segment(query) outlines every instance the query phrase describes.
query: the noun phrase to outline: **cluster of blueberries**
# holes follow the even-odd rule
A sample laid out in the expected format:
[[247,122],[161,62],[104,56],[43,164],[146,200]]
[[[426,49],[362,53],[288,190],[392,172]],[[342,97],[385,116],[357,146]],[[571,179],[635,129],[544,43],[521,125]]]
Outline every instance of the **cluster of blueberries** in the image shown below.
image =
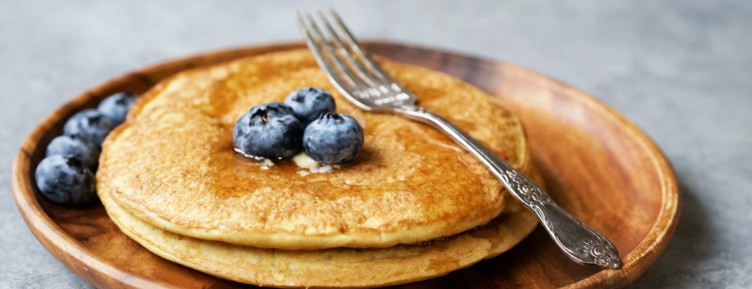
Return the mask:
[[138,96],[128,92],[121,92],[112,95],[103,100],[96,109],[86,109],[75,114],[64,124],[64,135],[57,137],[51,141],[46,150],[46,156],[37,166],[35,172],[35,181],[42,195],[54,203],[65,206],[72,207],[82,206],[97,198],[94,177],[103,140],[115,127],[124,122],[127,113]]
[[323,89],[312,87],[295,90],[287,96],[284,102],[273,102],[255,106],[248,112],[238,119],[233,130],[235,150],[247,157],[259,160],[264,159],[279,160],[289,158],[303,150],[313,159],[323,164],[341,164],[352,160],[362,151],[364,138],[362,128],[355,119],[348,115],[335,113],[335,102],[331,94]]

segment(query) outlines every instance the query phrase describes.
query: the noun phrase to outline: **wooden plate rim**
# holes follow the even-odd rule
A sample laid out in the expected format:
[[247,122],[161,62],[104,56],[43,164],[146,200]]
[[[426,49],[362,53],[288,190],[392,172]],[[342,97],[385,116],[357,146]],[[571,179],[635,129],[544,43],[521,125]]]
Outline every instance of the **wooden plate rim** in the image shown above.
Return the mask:
[[[32,186],[31,159],[37,144],[43,136],[58,120],[61,116],[68,115],[105,91],[136,79],[146,82],[156,83],[144,75],[178,65],[188,67],[193,67],[204,58],[230,59],[235,55],[261,54],[267,52],[303,47],[303,43],[293,42],[244,47],[203,53],[155,64],[109,80],[77,96],[45,117],[24,140],[12,166],[12,183],[13,195],[17,206],[27,225],[43,246],[75,273],[98,288],[111,284],[100,276],[118,276],[117,280],[125,285],[142,288],[175,288],[172,285],[141,278],[111,265],[89,252],[77,241],[63,231],[45,212],[37,200]],[[546,80],[564,89],[587,105],[595,107],[594,111],[604,112],[603,116],[611,120],[639,141],[643,149],[648,152],[662,182],[661,193],[662,202],[659,213],[653,226],[638,246],[623,258],[624,266],[618,270],[604,270],[561,288],[596,288],[627,285],[639,277],[655,260],[665,248],[677,224],[680,208],[678,187],[674,172],[667,158],[654,142],[638,127],[618,112],[591,96],[568,85],[539,73],[509,63],[486,59],[461,53],[407,44],[382,41],[364,41],[367,46],[392,46],[398,49],[413,48],[446,54],[450,57],[477,60],[481,63],[488,63]]]

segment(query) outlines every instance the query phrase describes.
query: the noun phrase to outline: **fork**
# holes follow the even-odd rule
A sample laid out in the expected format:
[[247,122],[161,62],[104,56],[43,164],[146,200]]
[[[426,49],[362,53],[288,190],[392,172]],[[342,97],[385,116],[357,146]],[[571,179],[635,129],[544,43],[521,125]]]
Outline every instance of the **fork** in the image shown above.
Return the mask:
[[557,205],[553,201],[543,190],[517,171],[510,165],[448,120],[417,105],[417,98],[397,82],[376,63],[368,52],[360,45],[335,11],[330,9],[329,14],[331,20],[322,12],[318,12],[319,20],[329,37],[325,36],[314,18],[309,14],[296,13],[297,24],[308,46],[317,62],[333,85],[350,101],[361,109],[372,112],[394,114],[427,124],[443,132],[482,162],[503,184],[508,191],[522,204],[536,215],[547,232],[566,255],[574,261],[581,264],[592,264],[607,268],[618,269],[622,265],[616,247],[607,239],[569,214]]

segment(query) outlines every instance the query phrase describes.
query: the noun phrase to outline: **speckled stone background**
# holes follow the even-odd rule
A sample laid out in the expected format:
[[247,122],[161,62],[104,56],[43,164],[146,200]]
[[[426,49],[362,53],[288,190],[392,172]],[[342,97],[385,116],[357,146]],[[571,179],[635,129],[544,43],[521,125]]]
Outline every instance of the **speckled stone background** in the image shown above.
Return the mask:
[[360,37],[406,42],[447,49],[510,62],[547,74],[589,92],[633,120],[655,140],[672,161],[681,185],[682,216],[666,252],[631,288],[752,288],[752,92],[752,2],[748,1],[562,1],[396,1],[342,1],[308,2],[267,1],[0,1],[0,203],[0,288],[90,288],[46,251],[28,230],[11,199],[10,164],[23,137],[48,113],[82,91],[119,74],[159,61],[217,49],[300,39],[292,18],[294,9],[337,8]]

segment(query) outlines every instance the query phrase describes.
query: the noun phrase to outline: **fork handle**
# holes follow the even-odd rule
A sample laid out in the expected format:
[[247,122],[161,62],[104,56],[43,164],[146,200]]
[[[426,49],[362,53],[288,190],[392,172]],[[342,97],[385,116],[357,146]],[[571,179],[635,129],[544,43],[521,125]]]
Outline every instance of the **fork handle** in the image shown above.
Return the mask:
[[558,206],[542,189],[517,171],[509,164],[451,122],[436,114],[417,106],[409,105],[396,110],[396,112],[409,118],[435,127],[450,137],[481,161],[503,184],[506,189],[521,203],[535,214],[544,228],[566,255],[577,263],[592,264],[607,268],[616,269],[622,265],[617,250],[613,244],[603,236],[578,220]]

